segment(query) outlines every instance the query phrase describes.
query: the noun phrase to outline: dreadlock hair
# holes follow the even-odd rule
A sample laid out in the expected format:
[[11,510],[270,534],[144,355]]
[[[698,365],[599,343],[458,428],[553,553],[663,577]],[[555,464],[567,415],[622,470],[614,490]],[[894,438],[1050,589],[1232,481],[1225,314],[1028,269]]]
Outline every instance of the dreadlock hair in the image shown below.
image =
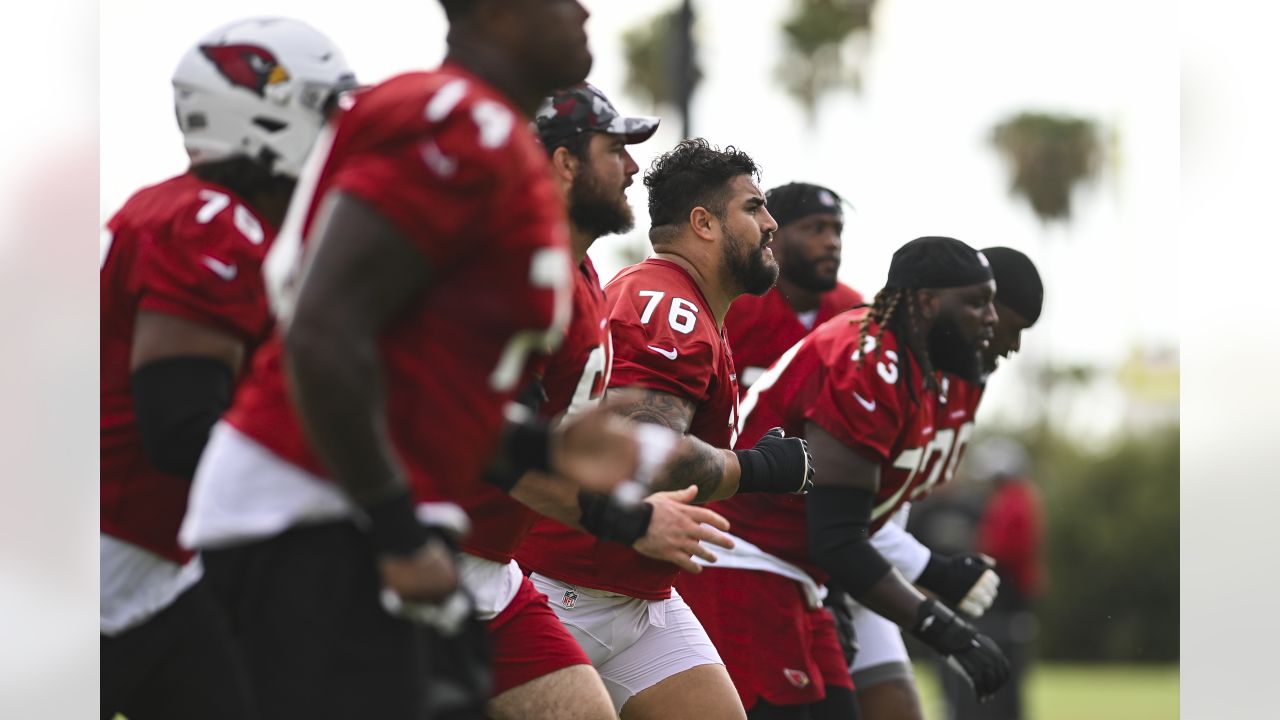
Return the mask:
[[[904,351],[901,355],[901,364],[904,376],[910,378],[911,363],[913,354],[906,345],[905,338],[912,336],[918,327],[918,305],[912,288],[883,288],[876,295],[869,309],[859,321],[859,330],[855,367],[859,366],[867,354],[863,351],[866,338],[869,332],[870,321],[874,320],[878,326],[874,337],[877,350],[882,346],[880,338],[886,328],[892,330],[900,340],[900,346]],[[919,360],[926,387],[936,388],[936,381],[929,357],[925,352]],[[911,400],[916,400],[916,391],[909,381],[907,385]],[[905,306],[905,312],[898,311]]]

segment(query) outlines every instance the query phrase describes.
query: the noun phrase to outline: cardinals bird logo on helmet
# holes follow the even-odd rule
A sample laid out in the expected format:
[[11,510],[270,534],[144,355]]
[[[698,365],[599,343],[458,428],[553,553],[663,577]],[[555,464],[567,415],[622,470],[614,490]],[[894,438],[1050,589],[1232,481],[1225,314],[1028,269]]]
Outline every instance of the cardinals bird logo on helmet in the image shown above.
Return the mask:
[[267,85],[288,81],[290,77],[274,55],[269,51],[259,46],[247,44],[234,44],[230,45],[201,45],[200,52],[213,63],[216,69],[234,85],[248,89],[261,97],[265,96],[264,89]]

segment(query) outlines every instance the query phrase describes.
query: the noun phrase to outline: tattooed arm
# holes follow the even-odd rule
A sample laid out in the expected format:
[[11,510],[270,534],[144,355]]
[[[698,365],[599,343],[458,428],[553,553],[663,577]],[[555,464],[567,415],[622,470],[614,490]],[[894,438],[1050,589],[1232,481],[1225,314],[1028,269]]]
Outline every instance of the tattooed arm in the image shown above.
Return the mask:
[[731,450],[715,448],[699,439],[687,434],[696,409],[695,402],[665,392],[635,387],[609,389],[607,393],[609,405],[620,414],[638,422],[654,423],[685,434],[683,443],[676,450],[654,483],[653,491],[679,490],[695,484],[699,490],[694,502],[701,503],[727,498],[737,492],[740,469],[738,458]]

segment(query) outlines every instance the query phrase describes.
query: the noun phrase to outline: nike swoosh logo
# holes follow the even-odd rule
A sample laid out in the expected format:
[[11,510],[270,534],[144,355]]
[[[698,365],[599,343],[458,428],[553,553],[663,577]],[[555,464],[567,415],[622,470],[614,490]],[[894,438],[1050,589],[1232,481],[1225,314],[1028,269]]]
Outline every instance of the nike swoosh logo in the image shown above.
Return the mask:
[[236,265],[231,263],[226,263],[206,255],[202,257],[203,264],[222,279],[226,281],[231,281],[238,275],[238,269]]
[[674,360],[678,357],[678,352],[674,347],[670,350],[665,350],[661,348],[650,345],[647,347],[670,360]]
[[875,400],[867,400],[855,391],[853,395],[856,401],[869,412],[874,412],[877,404]]

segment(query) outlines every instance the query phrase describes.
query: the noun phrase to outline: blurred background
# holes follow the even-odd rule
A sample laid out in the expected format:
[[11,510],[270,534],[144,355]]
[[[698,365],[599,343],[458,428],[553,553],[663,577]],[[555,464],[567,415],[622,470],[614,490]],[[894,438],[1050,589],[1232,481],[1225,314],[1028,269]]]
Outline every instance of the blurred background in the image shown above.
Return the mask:
[[[952,235],[978,247],[1003,244],[1024,251],[1038,264],[1046,286],[1045,314],[1023,338],[1023,351],[994,376],[979,416],[974,447],[996,448],[985,463],[965,462],[957,486],[918,507],[918,532],[946,550],[981,547],[985,515],[1010,477],[1016,479],[1037,516],[1028,543],[1039,580],[1009,617],[1030,659],[1025,718],[1170,718],[1178,714],[1179,606],[1179,333],[1184,317],[1174,309],[1179,258],[1172,207],[1179,189],[1178,16],[1163,4],[1133,0],[750,0],[657,0],[646,3],[586,2],[594,64],[590,78],[624,113],[661,114],[664,123],[651,141],[630,148],[642,168],[686,135],[742,148],[762,164],[764,189],[795,180],[826,184],[848,199],[841,278],[870,297],[880,287],[894,249],[920,234]],[[172,113],[169,75],[187,45],[222,22],[248,15],[283,14],[303,19],[334,38],[364,83],[437,64],[444,53],[444,17],[436,3],[365,0],[358,5],[230,0],[214,5],[116,0],[100,10],[100,222],[138,188],[183,171],[186,159]],[[639,177],[628,193],[638,217],[634,232],[598,241],[591,251],[603,280],[649,253],[645,191]],[[931,718],[945,718],[943,692],[922,665]]]

